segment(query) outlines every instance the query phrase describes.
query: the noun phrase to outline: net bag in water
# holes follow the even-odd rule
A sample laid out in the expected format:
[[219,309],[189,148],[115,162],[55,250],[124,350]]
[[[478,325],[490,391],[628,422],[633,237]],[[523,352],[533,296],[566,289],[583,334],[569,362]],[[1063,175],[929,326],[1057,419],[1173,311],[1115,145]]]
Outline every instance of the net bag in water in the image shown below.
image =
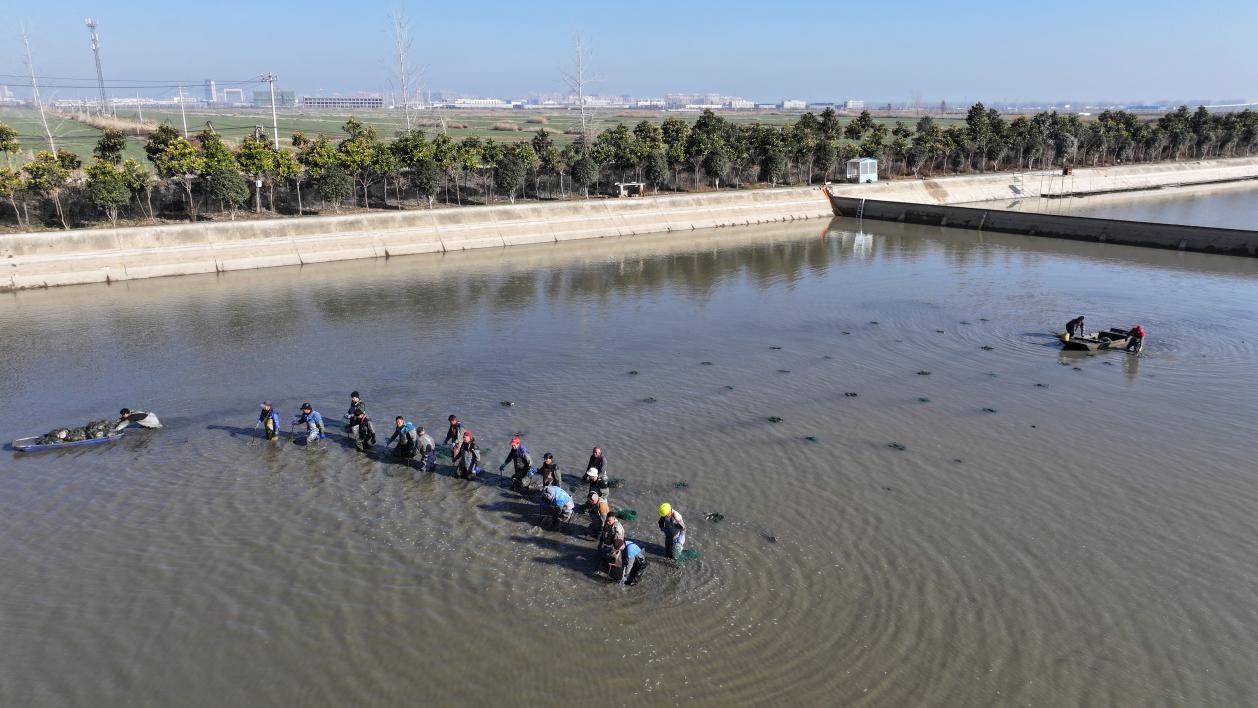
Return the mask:
[[614,512],[618,518],[625,521],[635,521],[639,513],[635,510],[625,508],[627,509],[618,509]]
[[683,567],[691,561],[696,560],[700,557],[700,553],[696,550],[692,549],[684,549],[676,560],[676,564],[680,567]]

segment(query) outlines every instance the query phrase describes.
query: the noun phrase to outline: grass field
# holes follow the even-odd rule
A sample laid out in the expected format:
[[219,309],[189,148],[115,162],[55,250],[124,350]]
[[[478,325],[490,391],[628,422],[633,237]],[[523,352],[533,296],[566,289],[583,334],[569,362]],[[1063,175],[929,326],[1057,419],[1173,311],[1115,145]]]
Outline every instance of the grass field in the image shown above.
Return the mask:
[[[413,125],[424,129],[430,136],[440,130],[440,118],[444,118],[449,133],[456,141],[471,136],[509,142],[530,139],[540,127],[553,131],[552,138],[561,144],[576,139],[563,131],[580,127],[579,112],[562,110],[541,111],[504,109],[475,111],[456,110],[418,111],[412,114]],[[314,112],[287,110],[277,113],[281,146],[287,146],[292,133],[301,131],[312,134],[321,132],[335,139],[341,132],[341,127],[351,116],[374,127],[382,138],[390,139],[405,129],[405,117],[398,111],[336,111]],[[188,110],[186,117],[189,134],[194,134],[209,124],[234,145],[260,125],[269,135],[271,131],[271,112],[263,109]],[[71,150],[87,160],[101,132],[96,128],[49,113],[49,125],[59,148]],[[0,110],[0,120],[14,128],[25,151],[46,149],[47,143],[37,110],[6,107]],[[632,126],[643,119],[658,123],[673,115],[693,123],[700,114],[691,112],[667,113],[656,111],[596,110],[586,113],[594,133],[622,123]],[[769,125],[783,125],[797,120],[799,113],[758,111],[720,114],[728,121],[741,124],[760,122]],[[143,115],[145,123],[165,121],[182,130],[184,117],[176,110],[145,111]],[[144,160],[143,138],[131,137],[128,142],[127,156]],[[912,127],[916,117],[877,118],[888,125],[901,120]],[[963,122],[962,118],[935,118],[944,127]],[[133,110],[118,113],[119,119],[136,120],[139,116]],[[520,130],[501,130],[494,127],[516,126]],[[840,121],[845,125],[851,118],[845,117]]]

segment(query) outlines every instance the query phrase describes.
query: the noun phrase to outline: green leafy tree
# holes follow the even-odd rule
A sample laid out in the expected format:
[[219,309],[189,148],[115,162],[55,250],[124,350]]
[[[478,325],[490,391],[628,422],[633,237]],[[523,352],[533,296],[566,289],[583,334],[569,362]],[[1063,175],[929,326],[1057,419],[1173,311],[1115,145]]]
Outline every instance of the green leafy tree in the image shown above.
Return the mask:
[[14,211],[18,226],[23,226],[22,215],[17,202],[17,196],[26,186],[21,172],[5,167],[0,167],[0,194],[8,199]]
[[415,174],[422,162],[431,159],[433,152],[432,144],[427,141],[423,131],[418,130],[412,130],[401,133],[393,142],[388,145],[388,150],[396,159],[401,173],[413,186],[415,183]]
[[495,167],[494,178],[496,187],[507,195],[510,202],[514,204],[517,191],[524,185],[528,168],[519,150],[513,149],[504,150]]
[[836,140],[827,138],[818,141],[814,151],[813,160],[814,167],[823,175],[823,179],[828,179],[833,171],[837,161],[837,149]]
[[417,194],[424,196],[430,209],[433,205],[437,191],[441,188],[445,180],[444,172],[434,158],[427,158],[416,163],[412,169],[411,180]]
[[153,161],[159,175],[176,183],[183,189],[190,221],[196,221],[197,215],[196,203],[193,197],[193,188],[199,176],[206,166],[206,160],[189,141],[180,136],[176,136],[157,153]]
[[647,156],[644,162],[643,170],[646,180],[652,184],[654,189],[657,193],[660,185],[666,183],[670,177],[670,169],[662,142],[661,145],[652,150]]
[[[125,159],[121,167],[126,180],[127,187],[131,195],[141,206],[142,214],[145,210],[147,204],[147,216],[152,219],[154,215],[151,199],[153,184],[152,174],[137,161],[133,159]],[[144,195],[144,202],[140,201],[140,195]]]
[[239,207],[248,201],[250,191],[240,171],[233,165],[226,165],[219,163],[203,175],[203,179],[206,184],[207,198],[218,201],[222,208],[227,208],[233,221]]
[[42,150],[35,153],[33,160],[25,164],[22,169],[25,174],[28,187],[36,193],[53,200],[58,218],[63,228],[68,228],[60,197],[61,192],[71,175],[71,170],[66,168],[58,156],[49,151]]
[[345,168],[338,164],[333,164],[322,171],[316,181],[316,188],[321,200],[332,203],[335,211],[339,214],[339,207],[342,202],[353,196],[354,188],[354,178]]
[[[676,173],[687,161],[686,147],[689,139],[690,127],[688,123],[678,117],[669,117],[664,120],[661,125],[662,138],[665,145],[665,155],[670,169]],[[674,187],[678,186],[675,180]]]
[[64,149],[58,148],[56,152],[56,157],[59,163],[63,168],[72,173],[82,167],[82,161],[76,153]]
[[87,167],[87,190],[90,201],[99,208],[105,211],[115,228],[117,224],[119,210],[130,202],[132,195],[128,185],[127,175],[122,168],[107,157],[98,157]]
[[541,128],[531,140],[531,146],[540,163],[537,172],[537,183],[535,183],[535,193],[540,192],[539,185],[542,174],[555,175],[561,180],[561,192],[562,190],[563,164],[560,150],[555,144],[547,130]]
[[246,135],[236,153],[236,161],[243,172],[250,177],[253,188],[255,213],[261,213],[261,191],[263,182],[269,182],[273,181],[278,170],[278,154],[266,139]]
[[[458,183],[457,178],[459,167],[459,153],[458,146],[448,134],[442,133],[435,136],[432,142],[433,150],[433,159],[442,171],[447,181],[454,179],[456,190],[456,201],[462,202],[458,190]],[[448,185],[445,198],[448,204]]]
[[[299,216],[303,215],[303,210],[301,190],[301,186],[306,176],[305,167],[292,152],[281,151],[276,154],[276,180],[283,182],[292,181],[296,190]],[[274,204],[271,209],[274,210]]]
[[374,127],[364,125],[351,117],[342,127],[343,132],[347,133],[348,137],[342,140],[337,148],[340,163],[354,178],[362,192],[363,206],[369,207],[369,190],[377,175],[375,168],[378,163],[377,153],[383,148]]
[[167,147],[178,139],[184,139],[174,127],[167,122],[163,122],[150,135],[144,147],[146,154],[151,162],[156,165],[159,156],[166,151]]
[[720,149],[714,149],[705,156],[702,162],[702,166],[705,174],[713,181],[713,186],[719,189],[720,185],[720,181],[728,171],[730,166],[730,161],[725,152]]
[[571,165],[571,175],[574,185],[582,189],[585,197],[589,198],[589,187],[597,181],[599,176],[599,167],[588,153],[581,153]]
[[4,152],[8,161],[8,166],[12,168],[12,155],[17,154],[20,150],[20,144],[17,140],[17,134],[16,130],[4,123],[0,121],[0,152]]
[[122,164],[123,156],[126,146],[126,137],[121,131],[114,129],[105,129],[93,150],[93,154],[96,158],[105,160],[116,166]]

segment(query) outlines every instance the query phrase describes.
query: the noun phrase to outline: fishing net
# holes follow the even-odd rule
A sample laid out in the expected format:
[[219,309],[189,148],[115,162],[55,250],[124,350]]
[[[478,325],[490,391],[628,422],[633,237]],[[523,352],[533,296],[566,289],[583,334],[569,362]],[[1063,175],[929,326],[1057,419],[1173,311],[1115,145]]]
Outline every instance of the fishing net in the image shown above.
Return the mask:
[[615,512],[617,518],[623,521],[635,521],[639,513],[633,509],[626,508],[624,509],[616,509]]
[[613,477],[608,480],[607,485],[608,488],[617,488],[621,487],[624,483],[624,478]]
[[699,558],[701,554],[699,551],[692,549],[684,549],[676,560],[676,564],[680,567],[684,567],[688,563]]

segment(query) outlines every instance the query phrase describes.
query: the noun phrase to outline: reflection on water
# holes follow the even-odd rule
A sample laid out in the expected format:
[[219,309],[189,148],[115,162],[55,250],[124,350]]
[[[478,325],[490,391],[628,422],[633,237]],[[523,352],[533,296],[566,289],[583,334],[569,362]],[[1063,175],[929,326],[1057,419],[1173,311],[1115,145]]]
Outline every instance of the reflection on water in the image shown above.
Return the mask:
[[[1258,264],[1242,259],[838,219],[829,224],[758,227],[23,292],[0,297],[0,371],[13,415],[0,421],[0,436],[9,439],[128,407],[157,409],[168,427],[98,449],[28,456],[4,452],[0,512],[11,533],[0,535],[0,609],[7,640],[0,648],[0,688],[6,704],[277,704],[542,703],[614,695],[613,703],[1036,704],[1254,704],[1258,614],[1251,432]],[[626,527],[655,560],[641,586],[622,590],[590,575],[592,544],[576,523],[566,534],[537,528],[537,504],[510,492],[494,472],[513,432],[573,473],[596,443],[606,449],[612,474],[627,480],[612,502],[642,515]],[[472,483],[357,454],[336,425],[350,389],[361,390],[381,433],[401,413],[441,434],[444,416],[457,412],[488,449],[486,476]],[[1062,353],[1054,333],[1079,312],[1099,326],[1143,323],[1150,333],[1145,355]],[[309,399],[332,421],[333,437],[309,450],[286,434],[277,445],[254,436],[256,403],[273,398],[284,416]],[[671,501],[690,521],[688,545],[703,555],[683,570],[664,564],[651,509]]]

